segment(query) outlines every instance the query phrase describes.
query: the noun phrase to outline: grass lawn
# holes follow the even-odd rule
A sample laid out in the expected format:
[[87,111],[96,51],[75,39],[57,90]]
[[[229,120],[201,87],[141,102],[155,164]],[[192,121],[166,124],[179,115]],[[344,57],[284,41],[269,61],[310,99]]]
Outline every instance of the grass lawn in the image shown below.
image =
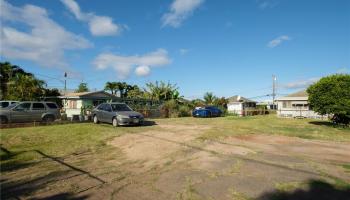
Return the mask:
[[[2,129],[0,134],[2,147],[8,149],[11,153],[28,152],[24,154],[20,154],[13,158],[25,161],[34,159],[36,155],[29,152],[35,150],[39,150],[58,157],[69,155],[73,153],[85,152],[87,151],[92,152],[101,151],[101,149],[108,149],[106,142],[111,138],[130,133],[136,133],[149,130],[155,130],[160,129],[156,126],[140,127],[121,127],[115,128],[108,124],[101,124],[97,125],[90,123],[82,124],[56,125],[25,128]],[[350,141],[350,129],[333,127],[331,123],[307,119],[282,119],[272,115],[268,116],[257,116],[241,118],[237,117],[205,118],[185,118],[155,119],[156,123],[169,123],[183,125],[199,124],[212,126],[209,130],[203,131],[203,133],[198,139],[205,140],[222,138],[222,137],[252,134],[282,135],[310,139],[314,139],[336,141]],[[6,156],[5,152],[1,151],[1,157]]]
[[[95,124],[91,123],[58,125],[5,129],[0,130],[1,144],[1,172],[11,184],[5,187],[14,188],[13,183],[21,182],[36,184],[33,179],[41,180],[43,175],[53,177],[59,169],[64,175],[77,170],[92,177],[105,175],[111,185],[119,183],[134,172],[126,172],[137,162],[126,159],[125,150],[139,146],[143,143],[152,143],[140,150],[147,157],[148,150],[153,148],[152,141],[159,142],[155,145],[174,141],[170,146],[183,144],[183,141],[176,142],[177,133],[181,134],[186,140],[186,134],[193,134],[194,140],[189,140],[189,147],[196,146],[202,147],[193,149],[197,151],[208,144],[209,153],[217,150],[225,152],[225,149],[220,148],[212,150],[209,141],[223,140],[231,136],[254,135],[280,135],[315,140],[335,142],[350,142],[350,128],[333,127],[330,123],[322,121],[303,119],[282,119],[272,116],[257,116],[241,118],[237,117],[226,117],[205,119],[199,118],[188,118],[154,119],[156,125],[139,127],[114,127],[108,124]],[[132,136],[129,140],[141,141],[133,146],[124,146],[108,145],[113,139],[127,135]],[[298,182],[293,181],[284,183],[276,182],[273,187],[282,190],[300,186]],[[69,181],[58,187],[67,187],[70,192],[76,193],[79,189],[74,186],[78,183]],[[349,173],[349,163],[330,163],[345,173]],[[161,168],[175,168],[177,157],[166,160]],[[225,158],[225,162],[229,163],[228,171],[232,170],[232,166],[241,165],[247,165],[249,161],[243,162],[236,160],[234,164],[225,157],[219,159]],[[177,156],[185,153],[187,157],[192,151],[183,151],[174,146],[174,152],[169,155]],[[162,142],[157,141],[163,132],[170,135],[175,132],[175,138],[168,137]],[[155,173],[160,173],[158,165],[150,169],[146,169],[146,174]],[[226,173],[218,171],[207,172],[207,174],[218,174],[218,176],[209,176],[210,180]],[[272,154],[263,154],[255,157],[274,158]],[[241,167],[234,173],[227,173],[231,176],[236,175],[245,167]],[[328,170],[328,165],[322,165],[320,170]],[[148,133],[151,137],[143,138],[143,133]],[[197,126],[203,127],[197,130],[190,129]],[[62,171],[67,165],[70,171]],[[54,188],[58,185],[52,185],[48,188]],[[155,177],[149,180],[156,181]],[[312,159],[309,163],[315,163]],[[155,160],[161,158],[156,156]],[[141,179],[148,176],[143,175]],[[127,181],[134,182],[135,179]],[[31,194],[27,192],[24,196]],[[141,161],[141,166],[145,165]],[[256,165],[252,161],[252,166]],[[129,141],[125,139],[124,143]]]
[[215,139],[221,137],[240,135],[255,134],[280,135],[304,138],[309,139],[314,139],[334,141],[350,141],[350,128],[334,127],[330,122],[311,119],[290,119],[278,118],[274,115],[270,115],[268,116],[235,117],[231,116],[222,118],[196,119],[198,118],[186,118],[166,119],[164,120],[171,120],[175,123],[184,124],[196,124],[211,125],[213,128],[207,131],[202,135],[201,139]]

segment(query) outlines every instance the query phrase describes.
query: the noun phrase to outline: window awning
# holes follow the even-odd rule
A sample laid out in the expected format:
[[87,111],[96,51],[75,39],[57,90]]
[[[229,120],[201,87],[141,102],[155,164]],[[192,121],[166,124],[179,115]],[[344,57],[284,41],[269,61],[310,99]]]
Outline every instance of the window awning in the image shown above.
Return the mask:
[[291,101],[291,104],[308,104],[308,102],[306,101]]

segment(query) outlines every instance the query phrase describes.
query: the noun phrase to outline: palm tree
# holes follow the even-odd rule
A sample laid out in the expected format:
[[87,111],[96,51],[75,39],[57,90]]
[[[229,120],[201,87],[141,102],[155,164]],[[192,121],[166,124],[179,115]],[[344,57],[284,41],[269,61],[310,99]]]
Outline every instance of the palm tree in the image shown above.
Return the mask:
[[119,90],[120,97],[123,97],[124,91],[124,90],[126,86],[125,84],[127,83],[123,82],[116,82],[117,88],[118,92]]
[[211,92],[206,92],[204,95],[204,100],[207,105],[213,105],[214,101],[218,98]]
[[106,82],[104,90],[108,90],[112,92],[111,93],[112,95],[116,94],[116,90],[119,89],[117,87],[117,83],[115,82]]
[[24,74],[16,74],[16,76],[12,78],[10,82],[9,83],[10,87],[9,88],[9,98],[16,100],[22,100],[20,101],[29,100],[34,100],[40,98],[44,93],[44,88],[45,82],[41,80],[37,79],[33,76],[28,75]]
[[15,78],[17,74],[21,74],[30,76],[34,77],[34,75],[30,73],[26,72],[20,67],[12,64],[8,62],[0,62],[0,98],[3,99],[8,98],[7,96],[11,94],[8,91],[12,86],[9,85],[13,78],[14,79]]
[[124,87],[124,92],[123,96],[126,97],[130,96],[129,95],[129,91],[136,89],[135,88],[135,86],[137,87],[135,84],[134,86],[127,84],[125,88]]
[[146,94],[152,99],[158,100],[162,100],[164,101],[172,99],[182,97],[179,95],[178,88],[175,84],[174,85],[169,83],[167,83],[167,84],[161,81],[161,82],[156,81],[155,83],[150,82],[146,84],[147,89],[144,89]]
[[217,106],[219,106],[223,108],[227,109],[227,105],[229,101],[224,97],[220,97],[222,98],[217,98],[214,100],[214,104]]

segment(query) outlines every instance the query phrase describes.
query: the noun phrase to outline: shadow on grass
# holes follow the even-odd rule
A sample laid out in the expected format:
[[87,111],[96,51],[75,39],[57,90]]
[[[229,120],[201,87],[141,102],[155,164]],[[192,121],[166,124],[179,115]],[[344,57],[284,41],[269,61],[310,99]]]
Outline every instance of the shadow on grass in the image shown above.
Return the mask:
[[[68,171],[56,171],[43,176],[28,180],[13,181],[7,180],[1,183],[1,199],[15,199],[28,198],[28,194],[29,195],[36,192],[43,188],[49,184],[57,181],[62,180],[62,176],[66,176],[67,173],[71,173]],[[73,197],[76,194],[63,192],[64,193],[57,193],[47,197],[41,198],[31,198],[34,199],[70,199],[74,200],[83,199],[87,198],[87,196]],[[70,177],[65,177],[64,180],[68,179]],[[60,190],[55,190],[54,192]]]
[[15,157],[20,154],[24,153],[26,152],[11,152],[5,148],[1,146],[0,145],[1,155],[0,153],[1,167],[1,173],[8,171],[11,171],[20,169],[31,166],[33,164],[35,164],[35,162],[21,162],[14,160]]
[[329,121],[310,121],[309,123],[314,125],[325,126],[329,126],[333,127],[337,126],[333,123]]
[[293,191],[288,192],[286,191],[280,191],[268,192],[257,198],[257,200],[350,200],[350,187],[337,188],[330,184],[326,182],[319,180],[312,180],[308,183],[308,187],[305,188],[307,189],[297,189]]
[[143,126],[153,126],[158,124],[154,121],[146,120],[143,122]]
[[[65,170],[54,171],[49,173],[42,171],[45,175],[33,178],[24,178],[24,177],[19,180],[12,180],[9,178],[5,178],[3,175],[0,180],[0,189],[1,199],[20,199],[20,197],[26,197],[31,194],[36,192],[50,184],[61,181],[67,181],[75,177],[86,177],[94,181],[92,186],[73,193],[61,192],[63,193],[54,193],[60,190],[53,190],[52,195],[44,198],[39,199],[68,199],[75,200],[84,199],[88,196],[81,196],[77,197],[74,195],[102,185],[106,183],[105,181],[89,172],[82,169],[74,166],[65,162],[64,162],[62,158],[57,158],[46,154],[38,150],[15,152],[10,151],[2,146],[1,149],[2,153],[1,158],[1,172],[2,174],[7,171],[13,171],[34,166],[39,162],[27,162],[14,160],[16,156],[23,153],[33,152],[41,155],[44,160],[49,160],[54,162],[66,168]],[[32,199],[38,199],[37,197]],[[40,170],[38,167],[38,171]]]
[[69,193],[61,193],[57,194],[43,198],[32,198],[32,200],[83,200],[88,198],[88,196],[83,196],[75,197],[73,194]]
[[341,124],[336,124],[332,122],[328,121],[311,121],[308,123],[315,125],[321,126],[325,126],[337,128],[348,128],[348,126]]

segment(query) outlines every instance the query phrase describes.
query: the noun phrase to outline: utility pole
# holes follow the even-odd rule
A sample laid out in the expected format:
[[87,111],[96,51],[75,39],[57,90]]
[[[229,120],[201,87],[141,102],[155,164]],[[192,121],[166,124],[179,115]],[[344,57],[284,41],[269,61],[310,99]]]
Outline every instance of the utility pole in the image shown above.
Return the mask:
[[64,95],[66,95],[66,82],[67,74],[65,71],[64,76]]
[[273,109],[277,108],[275,106],[276,89],[276,80],[277,80],[275,75],[272,75],[273,82],[273,86],[272,91],[273,89],[272,93],[273,101]]

